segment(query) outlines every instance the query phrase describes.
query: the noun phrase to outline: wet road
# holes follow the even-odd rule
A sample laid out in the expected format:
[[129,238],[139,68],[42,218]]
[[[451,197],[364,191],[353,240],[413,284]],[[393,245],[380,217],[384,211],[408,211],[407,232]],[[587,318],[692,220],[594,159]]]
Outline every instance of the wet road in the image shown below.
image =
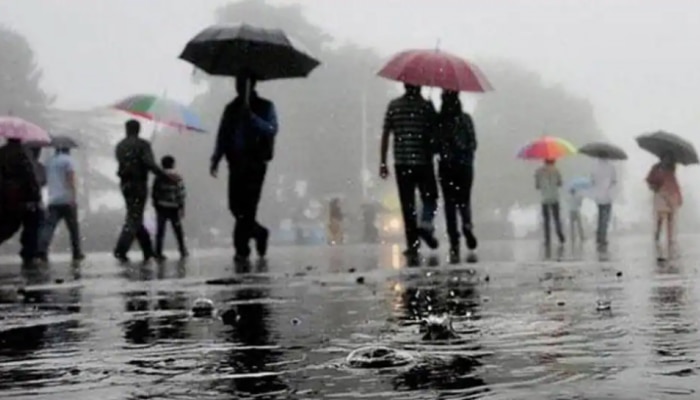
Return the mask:
[[[697,237],[682,238],[680,259],[658,265],[649,238],[624,239],[601,258],[588,244],[583,250],[569,248],[547,260],[534,242],[486,242],[479,264],[451,267],[436,259],[419,268],[405,268],[397,247],[280,248],[273,251],[267,266],[254,266],[251,271],[234,271],[227,251],[201,253],[185,264],[172,261],[162,264],[119,266],[106,255],[93,254],[80,268],[60,261],[48,268],[25,270],[6,261],[0,267],[0,397],[18,399],[314,399],[318,398],[487,399],[628,399],[699,398],[700,316]],[[409,362],[397,367],[351,368],[345,361],[350,352],[364,346],[384,346],[402,352]],[[448,342],[423,342],[417,318],[449,312],[459,338]],[[211,299],[220,311],[234,310],[238,318],[229,326],[218,318],[196,318],[189,312],[194,300],[202,297]]]

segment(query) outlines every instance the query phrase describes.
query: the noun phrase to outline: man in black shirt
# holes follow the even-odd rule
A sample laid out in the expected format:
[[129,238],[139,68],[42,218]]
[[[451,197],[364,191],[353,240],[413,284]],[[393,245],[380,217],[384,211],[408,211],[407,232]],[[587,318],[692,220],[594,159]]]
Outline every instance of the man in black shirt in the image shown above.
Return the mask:
[[255,238],[257,251],[260,257],[264,257],[267,251],[269,231],[257,221],[257,210],[260,199],[268,162],[273,158],[274,140],[278,130],[276,111],[273,102],[258,96],[255,90],[255,80],[248,77],[238,77],[236,83],[237,96],[226,108],[222,117],[215,147],[211,160],[210,172],[213,177],[217,177],[218,165],[225,156],[229,166],[229,208],[236,221],[233,237],[236,254],[235,258],[236,262],[247,262],[250,255],[249,241]]
[[135,237],[142,250],[145,263],[154,256],[150,237],[143,224],[143,216],[148,194],[148,184],[149,172],[170,179],[178,179],[169,175],[156,164],[150,142],[139,138],[140,124],[137,120],[130,120],[125,123],[126,137],[116,147],[116,158],[119,165],[118,173],[121,183],[121,189],[126,205],[126,216],[124,225],[114,251],[114,257],[123,262],[128,262],[127,254]]

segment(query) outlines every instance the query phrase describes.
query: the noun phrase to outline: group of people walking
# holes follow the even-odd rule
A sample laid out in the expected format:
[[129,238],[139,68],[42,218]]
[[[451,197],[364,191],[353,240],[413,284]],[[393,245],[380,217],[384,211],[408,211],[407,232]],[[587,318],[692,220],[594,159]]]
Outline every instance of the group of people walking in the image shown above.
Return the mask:
[[[409,261],[417,260],[422,240],[430,249],[436,249],[440,244],[435,236],[434,219],[437,210],[438,192],[438,179],[443,193],[447,232],[450,243],[450,262],[460,261],[460,230],[464,235],[470,260],[476,258],[477,239],[473,232],[471,208],[471,192],[474,174],[474,158],[477,146],[476,135],[471,117],[463,111],[458,92],[443,90],[441,108],[438,112],[430,101],[421,96],[421,87],[405,83],[405,94],[390,102],[385,117],[380,153],[380,177],[386,179],[389,175],[387,160],[390,136],[393,136],[394,169],[402,211],[407,248],[404,253]],[[415,203],[416,191],[421,196],[422,208],[419,214]],[[436,180],[434,161],[437,155],[439,176]]]
[[[82,250],[78,211],[78,198],[76,169],[70,146],[57,145],[55,152],[43,166],[39,161],[41,148],[24,145],[20,140],[10,139],[0,150],[0,244],[12,237],[21,229],[20,243],[21,247],[20,255],[24,263],[47,262],[55,230],[61,221],[65,221],[69,233],[73,260],[82,261],[85,257]],[[135,237],[138,240],[146,260],[153,258],[164,260],[163,243],[166,221],[172,223],[182,257],[188,257],[181,221],[185,208],[185,189],[181,177],[174,171],[175,161],[171,155],[163,157],[161,166],[156,165],[150,143],[138,137],[140,130],[139,121],[131,120],[126,123],[126,138],[117,145],[116,156],[119,166],[120,187],[125,199],[127,215],[114,252],[115,257],[122,261],[128,261],[127,254]],[[153,187],[153,203],[157,217],[156,247],[153,251],[150,235],[143,226],[143,216],[148,194],[149,171],[157,175]],[[47,186],[47,210],[43,207],[42,189]]]
[[[439,112],[421,93],[421,87],[405,83],[405,93],[390,102],[385,116],[380,152],[380,178],[389,177],[388,159],[389,141],[393,135],[394,171],[404,223],[406,246],[405,254],[410,263],[417,260],[422,241],[431,249],[438,249],[434,220],[438,208],[439,188],[443,196],[450,262],[455,263],[461,261],[461,238],[463,234],[468,253],[467,261],[476,261],[477,240],[472,221],[471,199],[477,138],[471,116],[463,110],[458,91],[443,90]],[[78,217],[76,171],[70,146],[58,146],[45,167],[39,163],[40,148],[28,147],[18,140],[10,139],[0,150],[0,245],[21,229],[21,256],[24,261],[47,260],[54,232],[59,222],[65,221],[70,235],[73,260],[80,261],[85,257],[82,249]],[[258,222],[257,212],[268,164],[272,160],[278,127],[274,103],[257,95],[253,76],[237,77],[237,95],[223,113],[210,166],[210,174],[217,178],[220,161],[225,158],[229,166],[228,193],[229,209],[236,221],[233,236],[236,262],[247,262],[251,254],[250,244],[253,240],[259,257],[266,257],[270,232]],[[140,123],[134,119],[125,123],[126,137],[115,147],[120,187],[126,206],[125,221],[113,252],[115,258],[126,263],[133,240],[138,241],[145,259],[164,260],[163,243],[167,222],[172,224],[181,257],[189,256],[182,225],[185,212],[186,191],[182,177],[176,171],[176,160],[167,154],[157,165],[150,142],[140,138]],[[647,182],[654,195],[654,207],[657,217],[656,240],[660,240],[662,225],[667,225],[669,247],[672,243],[675,212],[682,203],[680,188],[675,176],[675,163],[672,157],[663,157],[649,172]],[[535,172],[535,188],[540,191],[545,243],[550,245],[552,224],[561,245],[566,241],[561,222],[560,195],[563,180],[554,160],[549,159]],[[610,161],[600,160],[591,174],[589,193],[598,205],[597,245],[603,247],[608,245],[607,234],[617,182],[617,171]],[[585,189],[573,187],[568,190],[571,241],[584,240],[580,211]],[[157,218],[155,250],[143,220],[149,194],[149,176],[155,174],[151,195]],[[331,210],[333,242],[343,242],[338,232],[342,215],[336,200]],[[48,187],[48,210],[43,210],[42,189]],[[420,212],[416,204],[416,192],[421,200]],[[436,178],[434,161],[438,163]]]
[[[573,185],[567,189],[571,242],[585,240],[581,211],[583,200],[586,194],[596,202],[598,213],[596,236],[596,243],[600,249],[608,245],[608,228],[611,220],[613,199],[617,188],[617,170],[611,161],[600,158],[590,176],[590,187],[579,187]],[[535,173],[535,188],[541,192],[542,216],[545,243],[548,247],[551,243],[551,230],[553,225],[560,245],[566,241],[561,222],[560,197],[560,189],[563,185],[562,175],[556,166],[555,160],[549,158]]]

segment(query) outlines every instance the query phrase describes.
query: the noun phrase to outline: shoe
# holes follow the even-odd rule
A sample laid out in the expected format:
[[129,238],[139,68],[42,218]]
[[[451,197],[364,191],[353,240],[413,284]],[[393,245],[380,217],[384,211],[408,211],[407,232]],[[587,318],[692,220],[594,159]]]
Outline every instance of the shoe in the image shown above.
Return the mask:
[[451,264],[459,264],[460,260],[460,251],[458,246],[452,246],[450,249],[448,258],[448,262]]
[[478,257],[475,251],[470,251],[467,256],[466,261],[468,263],[474,263],[478,262]]
[[471,226],[465,226],[464,229],[464,233],[467,245],[468,250],[473,250],[477,248],[478,246],[478,241],[474,234]]
[[269,231],[266,229],[264,229],[261,234],[260,236],[255,239],[256,243],[256,250],[260,258],[264,258],[266,255],[268,247],[269,237]]
[[158,254],[156,254],[152,257],[158,262],[163,262],[167,260],[167,258],[164,254],[160,253]]
[[75,263],[76,262],[84,261],[86,258],[85,254],[81,253],[77,253],[79,254],[73,255],[72,259]]
[[130,262],[130,260],[127,256],[127,255],[123,253],[119,253],[115,251],[113,254],[114,257],[121,263],[125,264]]
[[403,252],[403,254],[406,258],[407,264],[409,266],[418,266],[420,263],[420,255],[417,249],[411,248],[413,249],[408,249]]
[[185,259],[189,258],[190,254],[189,254],[188,250],[185,249],[180,251],[180,257],[181,259]]
[[249,263],[249,258],[250,257],[237,254],[234,257],[234,263],[237,264],[245,264]]
[[434,250],[438,248],[439,247],[439,243],[437,239],[434,235],[434,231],[424,228],[419,228],[418,230],[418,234],[421,239],[428,245],[428,247]]

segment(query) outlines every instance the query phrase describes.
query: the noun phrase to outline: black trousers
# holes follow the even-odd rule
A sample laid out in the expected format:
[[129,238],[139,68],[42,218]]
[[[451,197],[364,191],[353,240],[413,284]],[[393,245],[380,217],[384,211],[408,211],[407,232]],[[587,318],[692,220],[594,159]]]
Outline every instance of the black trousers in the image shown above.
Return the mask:
[[259,240],[268,234],[267,229],[257,222],[257,211],[261,196],[267,168],[267,164],[262,162],[248,162],[244,163],[230,163],[229,168],[229,185],[228,190],[229,208],[236,221],[233,236],[234,247],[237,255],[243,257],[248,257],[250,253],[250,240],[255,238]]
[[56,227],[61,220],[65,221],[67,227],[69,232],[72,250],[72,254],[74,258],[82,255],[80,233],[78,219],[77,206],[66,204],[49,205],[46,221],[41,230],[39,241],[39,253],[43,256],[47,255]]
[[420,217],[420,226],[427,229],[432,229],[434,218],[437,208],[438,189],[433,164],[415,166],[395,165],[395,172],[404,223],[405,234],[408,249],[417,249],[420,245],[418,231],[419,222],[415,203],[416,193],[418,189],[422,204],[422,211]]
[[114,251],[115,254],[125,256],[129,251],[135,238],[138,241],[143,253],[145,259],[153,256],[153,251],[150,236],[143,224],[143,217],[148,194],[147,182],[127,183],[122,183],[121,188],[126,207],[126,212],[125,221]]
[[562,244],[565,240],[562,228],[560,216],[560,208],[559,203],[551,203],[549,204],[542,204],[542,210],[544,229],[545,240],[546,244],[551,243],[550,238],[551,238],[550,227],[550,221],[553,220],[558,238]]
[[173,229],[177,242],[180,253],[184,254],[187,252],[185,244],[184,237],[180,214],[180,209],[172,207],[162,207],[156,206],[157,227],[155,251],[157,255],[162,255],[164,238],[165,234],[166,224],[169,220]]
[[444,200],[444,207],[447,231],[451,246],[455,247],[459,245],[460,234],[458,226],[458,218],[461,219],[461,226],[465,236],[470,234],[472,227],[471,196],[474,174],[473,166],[470,164],[457,164],[439,163],[439,178]]
[[44,218],[44,212],[40,207],[34,206],[27,206],[19,210],[4,210],[0,218],[0,245],[12,237],[21,229],[20,242],[21,246],[20,255],[22,259],[26,262],[30,261],[38,256],[39,234]]

